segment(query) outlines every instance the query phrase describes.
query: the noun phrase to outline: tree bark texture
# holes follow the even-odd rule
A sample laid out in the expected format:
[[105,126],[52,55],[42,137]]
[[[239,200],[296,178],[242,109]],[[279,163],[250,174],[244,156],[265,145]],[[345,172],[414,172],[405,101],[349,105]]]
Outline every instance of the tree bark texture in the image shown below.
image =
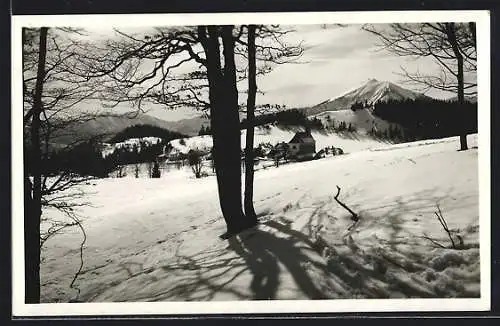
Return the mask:
[[[241,193],[241,158],[240,153],[241,147],[238,106],[238,94],[236,86],[236,71],[234,59],[234,39],[232,35],[233,26],[199,26],[198,31],[205,51],[207,63],[207,72],[209,84],[210,114],[213,143],[213,155],[217,179],[220,205],[227,227],[227,231],[232,234],[237,233],[249,225],[243,212]],[[222,38],[224,67],[221,64],[220,42]]]
[[257,87],[256,84],[256,62],[255,35],[256,25],[248,25],[248,86],[247,109],[246,149],[245,152],[245,178],[244,205],[245,213],[248,219],[256,223],[257,219],[254,207],[253,199],[254,169],[254,136],[255,104]]
[[[453,23],[447,23],[446,26],[447,36],[457,61],[457,97],[458,103],[461,107],[465,103],[464,88],[464,60],[459,48],[456,33],[456,25]],[[461,113],[459,123],[462,125],[461,128],[463,132],[460,136],[460,150],[468,150],[467,139],[467,133],[464,126],[465,124],[463,120],[465,115]]]
[[[42,159],[40,135],[40,119],[43,109],[42,97],[45,74],[46,49],[48,28],[44,27],[40,29],[39,44],[39,50],[37,70],[37,75],[32,112],[32,118],[30,127],[31,147],[27,158],[32,160],[29,164],[31,171],[25,170],[24,180],[25,202],[24,206],[25,210],[24,224],[25,232],[25,303],[40,303],[40,218],[41,220],[42,173],[41,169],[42,163]],[[33,183],[29,178],[30,171],[33,178]]]

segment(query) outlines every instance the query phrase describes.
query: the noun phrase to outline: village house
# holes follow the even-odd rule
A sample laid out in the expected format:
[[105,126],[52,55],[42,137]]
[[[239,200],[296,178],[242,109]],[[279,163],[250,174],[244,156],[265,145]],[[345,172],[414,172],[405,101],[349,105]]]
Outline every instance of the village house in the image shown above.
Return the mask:
[[289,158],[302,159],[311,159],[314,157],[316,150],[316,144],[314,139],[312,136],[310,131],[303,132],[297,132],[288,144],[288,151],[287,155]]
[[168,148],[167,150],[167,146],[165,146],[161,155],[159,155],[159,158],[162,160],[176,161],[181,160],[185,157],[186,154],[176,148]]

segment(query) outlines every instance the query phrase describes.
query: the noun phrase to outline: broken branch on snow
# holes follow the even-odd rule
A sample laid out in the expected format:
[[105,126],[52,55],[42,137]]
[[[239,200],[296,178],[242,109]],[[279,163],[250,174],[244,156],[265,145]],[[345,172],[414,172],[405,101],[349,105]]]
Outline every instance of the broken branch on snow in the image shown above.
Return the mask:
[[351,214],[351,219],[356,222],[359,220],[359,215],[357,214],[353,211],[345,204],[341,202],[338,198],[341,189],[337,184],[337,193],[334,198],[337,203],[345,209]]

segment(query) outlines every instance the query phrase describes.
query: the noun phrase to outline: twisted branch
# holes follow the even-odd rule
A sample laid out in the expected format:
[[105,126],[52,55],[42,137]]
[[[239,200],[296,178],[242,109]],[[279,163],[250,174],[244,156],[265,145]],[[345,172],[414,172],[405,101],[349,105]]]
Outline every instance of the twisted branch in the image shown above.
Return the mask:
[[337,203],[345,209],[352,215],[351,219],[356,222],[359,221],[359,215],[357,214],[352,210],[345,204],[341,202],[338,198],[341,189],[337,184],[337,193],[334,198]]

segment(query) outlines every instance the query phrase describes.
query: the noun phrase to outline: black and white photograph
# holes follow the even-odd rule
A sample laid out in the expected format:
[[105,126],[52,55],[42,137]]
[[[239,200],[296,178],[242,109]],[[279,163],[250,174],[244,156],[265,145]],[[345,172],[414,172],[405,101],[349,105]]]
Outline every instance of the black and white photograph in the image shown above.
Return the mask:
[[13,141],[20,145],[13,153],[15,190],[13,209],[14,313],[33,315],[80,314],[204,313],[275,312],[487,310],[490,304],[489,127],[489,15],[484,11],[255,14],[13,16]]

